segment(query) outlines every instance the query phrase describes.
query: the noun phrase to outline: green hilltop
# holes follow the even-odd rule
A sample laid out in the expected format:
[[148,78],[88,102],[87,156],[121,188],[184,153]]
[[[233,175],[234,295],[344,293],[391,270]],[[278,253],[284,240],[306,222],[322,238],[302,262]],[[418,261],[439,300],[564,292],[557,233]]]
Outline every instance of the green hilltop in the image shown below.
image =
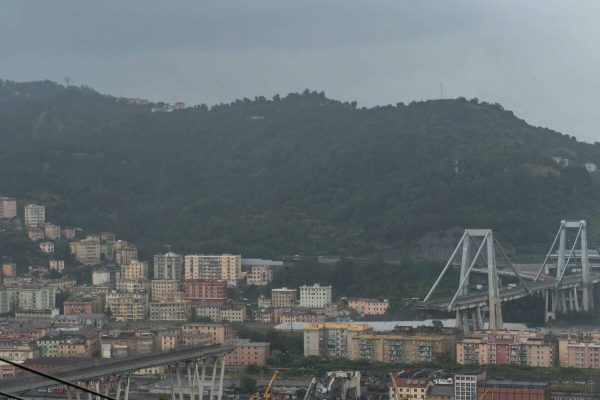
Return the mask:
[[[283,97],[244,99],[211,107],[201,105],[174,112],[151,112],[157,104],[132,105],[125,99],[102,95],[87,87],[64,87],[48,81],[24,83],[0,81],[0,194],[45,204],[50,221],[95,230],[110,230],[140,245],[145,252],[161,251],[166,243],[178,251],[236,251],[248,256],[272,256],[296,254],[339,254],[357,256],[393,249],[406,252],[417,237],[453,228],[492,227],[502,242],[517,251],[544,251],[549,245],[561,219],[588,219],[592,238],[599,229],[600,173],[589,173],[582,167],[586,161],[600,165],[600,145],[584,143],[549,129],[531,126],[499,105],[464,99],[436,100],[367,108],[327,98],[322,92],[293,93]],[[569,166],[559,166],[551,157],[568,158]]]

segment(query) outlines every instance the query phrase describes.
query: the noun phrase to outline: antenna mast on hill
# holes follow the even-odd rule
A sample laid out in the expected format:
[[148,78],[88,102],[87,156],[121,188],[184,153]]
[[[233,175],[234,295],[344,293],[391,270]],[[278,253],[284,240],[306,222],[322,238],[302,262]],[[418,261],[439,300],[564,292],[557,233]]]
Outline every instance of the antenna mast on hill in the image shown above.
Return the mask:
[[440,99],[442,100],[444,99],[443,88],[443,83],[440,83]]

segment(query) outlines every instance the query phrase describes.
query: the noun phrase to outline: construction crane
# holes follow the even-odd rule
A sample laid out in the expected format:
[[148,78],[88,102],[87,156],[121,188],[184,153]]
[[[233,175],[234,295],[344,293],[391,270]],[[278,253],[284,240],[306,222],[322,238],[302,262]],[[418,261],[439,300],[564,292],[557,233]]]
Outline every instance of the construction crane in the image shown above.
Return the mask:
[[272,388],[275,382],[279,376],[279,371],[275,371],[273,374],[269,383],[265,389],[262,394],[258,393],[254,395],[249,399],[253,400],[270,400],[272,396]]

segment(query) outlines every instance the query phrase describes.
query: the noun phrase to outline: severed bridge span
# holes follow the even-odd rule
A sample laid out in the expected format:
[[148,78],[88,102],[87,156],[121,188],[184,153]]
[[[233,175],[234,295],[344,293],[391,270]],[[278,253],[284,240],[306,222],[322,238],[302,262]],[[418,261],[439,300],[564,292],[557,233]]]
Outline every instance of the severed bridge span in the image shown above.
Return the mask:
[[[556,319],[557,313],[587,311],[593,308],[593,293],[594,285],[600,282],[600,272],[592,271],[590,267],[586,221],[563,221],[544,260],[534,276],[526,277],[516,269],[500,244],[494,237],[491,229],[466,229],[450,258],[423,301],[417,303],[416,308],[422,310],[456,312],[456,327],[466,333],[475,329],[483,329],[487,321],[488,328],[494,330],[503,329],[503,324],[501,303],[533,295],[543,295],[545,299],[545,321]],[[460,273],[459,286],[452,297],[435,298],[436,290],[460,255]],[[475,273],[487,273],[487,292],[481,291],[473,292],[469,287],[470,276]],[[499,276],[510,275],[518,279],[518,283],[501,288]],[[502,258],[511,271],[498,270],[496,262],[497,257]],[[567,245],[567,231],[576,232],[572,245]],[[550,265],[550,258],[556,259],[556,265]],[[476,268],[477,263],[484,265]]]
[[162,366],[166,367],[171,393],[171,400],[197,399],[201,400],[207,396],[211,400],[221,400],[223,392],[223,384],[225,364],[224,357],[235,349],[233,344],[223,344],[203,347],[192,347],[166,352],[154,353],[133,357],[103,361],[95,361],[61,369],[51,376],[43,373],[35,373],[23,377],[0,382],[0,398],[22,399],[31,397],[23,394],[27,391],[56,386],[65,386],[66,392],[63,398],[77,400],[86,399],[90,400],[105,399],[129,400],[129,375],[140,369]]

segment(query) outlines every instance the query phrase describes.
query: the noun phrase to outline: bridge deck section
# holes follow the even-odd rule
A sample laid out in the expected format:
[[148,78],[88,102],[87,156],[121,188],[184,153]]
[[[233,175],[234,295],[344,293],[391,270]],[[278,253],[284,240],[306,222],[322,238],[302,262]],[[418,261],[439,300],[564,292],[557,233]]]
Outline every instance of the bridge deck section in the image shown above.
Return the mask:
[[[79,364],[75,367],[63,369],[51,374],[61,379],[71,382],[83,381],[106,376],[125,374],[144,368],[173,364],[188,360],[194,360],[228,354],[236,347],[232,344],[226,344],[201,347],[192,347],[168,352],[154,353],[123,359],[104,361],[99,360],[84,364]],[[6,381],[0,383],[0,391],[8,393],[19,393],[33,389],[56,385],[55,381],[39,376],[30,376]]]

